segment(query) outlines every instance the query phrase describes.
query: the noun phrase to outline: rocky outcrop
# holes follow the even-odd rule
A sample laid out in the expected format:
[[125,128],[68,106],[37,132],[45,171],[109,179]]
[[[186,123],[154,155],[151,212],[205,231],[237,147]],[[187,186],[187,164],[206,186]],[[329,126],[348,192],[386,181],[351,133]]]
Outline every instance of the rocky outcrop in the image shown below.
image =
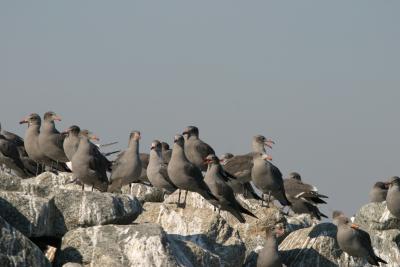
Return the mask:
[[[203,266],[219,266],[218,258],[211,254],[192,244],[187,244],[167,235],[159,225],[153,224],[142,224],[138,225],[130,225],[122,226],[116,225],[98,226],[86,228],[81,228],[68,232],[63,239],[61,250],[57,258],[56,267],[68,262],[80,263],[84,265],[109,267],[130,266],[201,266],[199,263],[208,264]],[[192,252],[197,250],[201,252],[197,253]]]
[[21,181],[14,178],[8,178],[1,182],[0,188],[5,188],[12,189],[12,191],[0,191],[0,216],[7,219],[12,225],[28,237],[38,237],[45,236],[62,237],[66,232],[75,228],[109,224],[128,224],[134,221],[141,212],[142,208],[140,201],[133,196],[121,194],[116,195],[108,193],[104,193],[87,191],[81,191],[81,186],[71,183],[72,178],[70,174],[65,174],[55,175],[51,173],[44,173],[35,178],[25,179]]
[[[351,267],[370,266],[365,260],[351,257],[340,249],[336,240],[337,227],[330,223],[322,223],[312,227],[301,229],[291,233],[282,242],[279,247],[284,262],[289,266],[347,266]],[[370,234],[372,243],[376,254],[389,263],[384,266],[398,267],[400,260],[400,221],[390,214],[386,206],[386,202],[380,203],[371,203],[362,207],[356,215],[354,222],[359,225]]]
[[[50,245],[57,251],[54,266],[208,266],[250,267],[256,266],[258,252],[264,247],[264,227],[271,224],[281,224],[286,230],[286,234],[279,239],[281,256],[287,266],[369,266],[364,260],[352,258],[340,250],[336,241],[336,226],[330,223],[320,223],[308,215],[289,215],[275,207],[261,207],[260,202],[238,196],[240,203],[256,215],[258,219],[245,215],[246,223],[239,223],[236,218],[224,211],[218,213],[213,206],[196,193],[188,193],[185,208],[176,206],[178,191],[164,198],[162,191],[142,184],[135,184],[131,187],[125,186],[120,194],[102,193],[87,187],[83,192],[81,186],[73,182],[71,174],[63,173],[58,174],[44,173],[35,178],[23,179],[0,172],[0,214],[8,223],[0,219],[1,234],[0,241],[5,244],[0,251],[0,266],[22,266],[16,263],[26,261],[31,266],[48,266],[49,262],[44,257],[42,252],[26,237],[30,238],[44,250]],[[400,243],[400,221],[391,215],[384,202],[369,204],[361,208],[355,217],[355,222],[370,233],[373,245],[378,255],[389,262],[389,266],[398,266]],[[53,244],[46,243],[42,246],[43,240],[52,240]],[[183,192],[179,201],[183,202],[184,196]],[[21,253],[23,247],[28,254]]]
[[8,266],[12,267],[23,266],[39,266],[44,267],[51,266],[50,262],[46,259],[44,255],[40,249],[26,237],[7,222],[2,218],[0,216],[0,266]]
[[[290,231],[303,227],[311,225],[312,221],[309,216],[302,216],[287,218],[281,211],[276,208],[269,208],[261,207],[258,201],[250,200],[239,197],[239,200],[258,217],[258,219],[245,215],[247,222],[243,224],[238,222],[235,217],[222,210],[219,216],[214,207],[198,194],[189,192],[186,201],[186,207],[183,209],[176,205],[178,198],[178,191],[166,198],[164,204],[154,203],[144,203],[144,211],[139,217],[136,222],[140,223],[155,222],[162,226],[169,235],[174,235],[179,239],[185,241],[189,241],[218,256],[222,266],[241,266],[245,263],[246,266],[255,266],[256,256],[256,250],[261,249],[264,244],[264,227],[269,224],[274,224],[281,223]],[[183,202],[184,194],[182,194],[180,202]]]
[[387,208],[386,202],[381,202],[379,203],[370,203],[362,207],[356,214],[354,222],[370,233],[373,246],[377,252],[379,250],[379,256],[384,259],[389,263],[388,266],[399,266],[400,260],[400,220],[394,217]]

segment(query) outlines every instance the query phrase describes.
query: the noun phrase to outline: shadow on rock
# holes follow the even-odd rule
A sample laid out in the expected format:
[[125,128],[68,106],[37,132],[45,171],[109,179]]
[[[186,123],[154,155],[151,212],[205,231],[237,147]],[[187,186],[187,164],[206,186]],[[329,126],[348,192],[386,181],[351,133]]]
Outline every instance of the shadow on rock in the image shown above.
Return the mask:
[[323,236],[329,237],[336,238],[337,228],[337,226],[331,223],[321,223],[319,224],[314,226],[308,235],[311,238],[315,238]]
[[[186,255],[191,255],[191,262],[197,262],[202,264],[198,266],[241,266],[244,261],[245,255],[245,250],[242,243],[224,245],[214,242],[210,240],[210,236],[204,234],[200,234],[188,235],[184,236],[176,234],[167,234],[169,240],[174,240],[183,246],[186,252]],[[205,264],[206,261],[210,264]]]
[[58,250],[56,256],[56,260],[54,264],[55,267],[60,267],[69,262],[83,264],[83,257],[79,251],[75,248],[71,247],[67,247],[62,250]]
[[34,226],[26,216],[24,215],[16,208],[9,202],[3,198],[0,197],[0,216],[4,219],[11,225],[26,236],[30,236],[31,228],[32,230]]
[[294,249],[286,251],[281,251],[281,255],[285,265],[289,267],[293,266],[299,267],[318,266],[331,267],[335,267],[339,266],[320,254],[319,252],[312,248],[306,248],[302,249]]

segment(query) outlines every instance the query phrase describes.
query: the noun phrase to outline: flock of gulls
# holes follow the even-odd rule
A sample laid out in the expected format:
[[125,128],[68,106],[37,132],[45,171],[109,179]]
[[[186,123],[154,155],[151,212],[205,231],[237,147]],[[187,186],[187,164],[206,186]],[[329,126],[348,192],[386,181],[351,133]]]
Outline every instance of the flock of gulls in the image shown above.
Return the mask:
[[[167,143],[154,140],[151,145],[149,154],[139,152],[140,131],[132,131],[129,136],[128,148],[117,155],[116,159],[112,161],[106,157],[110,154],[101,153],[99,146],[91,142],[99,139],[88,130],[83,130],[74,125],[60,133],[55,126],[55,121],[62,120],[55,112],[45,112],[43,119],[34,112],[19,122],[28,125],[24,139],[13,133],[0,129],[0,164],[13,171],[20,177],[33,177],[44,171],[61,172],[73,172],[74,182],[82,185],[82,191],[86,185],[102,192],[120,192],[122,187],[134,183],[141,183],[161,189],[167,195],[179,190],[177,205],[184,209],[188,190],[199,194],[217,209],[227,211],[241,222],[245,222],[244,214],[257,218],[253,213],[241,205],[235,195],[241,193],[246,197],[261,200],[261,206],[270,205],[272,198],[280,203],[282,207],[288,206],[295,214],[307,213],[319,220],[326,216],[318,208],[318,204],[324,204],[327,196],[320,194],[316,187],[303,182],[300,175],[294,172],[284,179],[279,169],[271,163],[272,157],[266,153],[266,148],[272,148],[275,142],[260,135],[252,137],[252,152],[241,155],[224,154],[221,159],[217,157],[213,148],[199,138],[199,129],[194,126],[188,126],[181,134],[174,137],[172,150]],[[333,216],[334,223],[338,226],[337,241],[341,249],[352,256],[366,259],[370,264],[379,266],[379,262],[387,263],[374,253],[369,234],[354,224],[342,212],[334,211]],[[400,219],[400,177],[393,177],[387,182],[377,182],[370,193],[371,202],[387,201],[388,210],[396,217]],[[284,233],[284,228],[270,225],[266,227],[266,245],[259,253],[257,266],[282,266],[278,250],[276,238]],[[181,191],[184,191],[183,202],[181,204]]]

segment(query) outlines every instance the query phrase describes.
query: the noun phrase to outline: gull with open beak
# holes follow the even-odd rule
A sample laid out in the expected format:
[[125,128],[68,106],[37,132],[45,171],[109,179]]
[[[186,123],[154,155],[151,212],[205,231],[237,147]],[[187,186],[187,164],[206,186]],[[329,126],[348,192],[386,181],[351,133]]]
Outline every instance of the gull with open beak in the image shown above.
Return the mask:
[[230,158],[224,162],[223,167],[227,172],[232,174],[234,176],[238,179],[230,184],[233,189],[235,193],[243,193],[246,197],[250,192],[254,196],[251,191],[249,192],[249,188],[251,190],[251,185],[247,183],[251,182],[251,173],[253,165],[253,158],[256,153],[266,153],[265,147],[271,148],[274,143],[271,139],[269,139],[262,135],[257,135],[252,138],[252,152],[246,154],[240,155],[236,155]]

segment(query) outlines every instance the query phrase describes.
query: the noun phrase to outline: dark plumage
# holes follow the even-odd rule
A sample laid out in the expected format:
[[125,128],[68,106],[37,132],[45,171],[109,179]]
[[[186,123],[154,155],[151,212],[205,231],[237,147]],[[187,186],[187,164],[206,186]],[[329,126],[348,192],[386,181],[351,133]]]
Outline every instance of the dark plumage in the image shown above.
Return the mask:
[[388,190],[388,186],[383,182],[376,182],[371,190],[369,194],[370,200],[372,202],[381,202],[385,201],[387,196]]
[[72,163],[73,174],[75,178],[79,180],[84,184],[92,186],[92,189],[95,188],[103,192],[107,191],[108,186],[109,182],[106,171],[106,166],[105,166],[102,158],[97,146],[90,142],[88,134],[90,134],[85,131],[81,131],[80,136],[80,142],[77,150],[73,156],[71,163]]
[[40,132],[38,140],[39,140],[39,144],[40,148],[47,157],[55,161],[60,162],[68,162],[69,160],[64,152],[63,145],[65,135],[61,134],[55,127],[54,121],[61,121],[61,119],[58,115],[51,111],[44,113],[44,120]]
[[154,187],[161,189],[168,193],[173,193],[177,188],[172,182],[168,176],[167,167],[162,158],[162,152],[161,143],[157,140],[152,141],[151,149],[149,163],[147,167],[147,175],[150,182]]
[[[269,162],[270,159],[271,161],[271,157],[265,154],[261,153],[255,153],[253,161],[253,165],[251,173],[252,180],[255,186],[265,194],[271,195],[277,200],[284,206],[291,205],[285,194],[285,190],[281,172],[276,166]],[[268,201],[269,204],[269,198]]]
[[[185,155],[184,148],[184,139],[182,135],[177,135],[174,139],[174,144],[171,159],[168,165],[167,171],[170,178],[172,182],[178,189],[185,190],[198,193],[206,199],[208,200],[211,199],[218,200],[218,198],[212,194],[206,183],[204,182],[201,170],[195,165],[188,160]],[[186,200],[185,198],[184,204]],[[179,198],[178,203],[179,205]]]
[[204,142],[199,138],[199,131],[197,127],[193,126],[188,126],[182,134],[186,138],[184,146],[185,152],[187,159],[202,171],[207,171],[207,166],[204,162],[204,160],[207,156],[211,154],[216,154],[211,146]]
[[285,191],[287,198],[292,202],[297,199],[301,199],[314,205],[323,204],[327,203],[321,198],[329,198],[326,196],[318,193],[317,187],[302,182],[300,174],[294,172],[289,174],[289,178],[284,179],[284,183]]
[[363,258],[367,260],[369,264],[379,266],[379,262],[387,264],[387,262],[376,255],[372,247],[370,236],[367,232],[359,228],[359,226],[352,224],[348,218],[342,215],[340,215],[335,218],[338,228],[337,234],[337,238],[338,244],[340,248],[351,256]]
[[210,155],[206,157],[206,162],[208,165],[208,169],[206,174],[204,178],[204,181],[210,189],[212,194],[216,196],[217,200],[211,199],[208,201],[215,206],[221,209],[229,212],[238,219],[241,223],[245,223],[245,219],[241,213],[257,218],[253,213],[246,209],[237,201],[231,188],[227,183],[230,179],[235,178],[225,172],[221,166],[218,158],[214,155]]

